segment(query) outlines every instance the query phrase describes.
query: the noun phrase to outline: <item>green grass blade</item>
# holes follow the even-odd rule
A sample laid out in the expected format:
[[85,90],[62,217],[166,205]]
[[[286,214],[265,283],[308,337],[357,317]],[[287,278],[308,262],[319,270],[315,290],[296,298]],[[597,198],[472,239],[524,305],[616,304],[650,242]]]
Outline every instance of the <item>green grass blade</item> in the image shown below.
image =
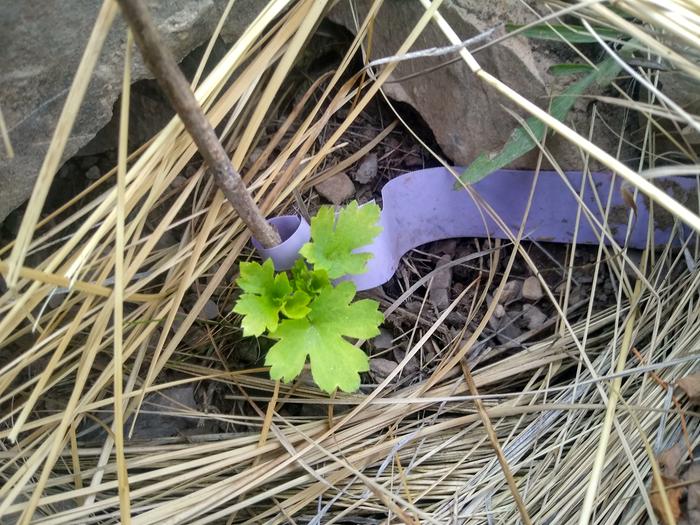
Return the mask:
[[[531,117],[526,120],[526,126],[516,128],[502,149],[493,156],[482,154],[461,174],[460,179],[464,184],[472,184],[481,180],[490,174],[516,160],[533,149],[537,145],[532,136],[538,141],[542,140],[546,129],[545,125],[535,117]],[[620,67],[611,57],[602,62],[592,71],[581,79],[567,87],[563,93],[555,97],[550,106],[550,114],[560,121],[564,120],[579,96],[593,84],[601,86],[610,84],[620,71]]]
[[[579,25],[541,24],[524,29],[519,35],[541,40],[567,41],[573,44],[579,44],[598,43],[594,36],[590,34],[586,28]],[[601,27],[594,27],[594,29],[603,40],[619,40],[623,35],[617,30]],[[520,29],[525,26],[512,24],[506,24],[506,31],[512,32]]]
[[547,71],[554,76],[565,76],[583,73],[588,73],[595,71],[595,67],[589,64],[565,63],[552,65]]

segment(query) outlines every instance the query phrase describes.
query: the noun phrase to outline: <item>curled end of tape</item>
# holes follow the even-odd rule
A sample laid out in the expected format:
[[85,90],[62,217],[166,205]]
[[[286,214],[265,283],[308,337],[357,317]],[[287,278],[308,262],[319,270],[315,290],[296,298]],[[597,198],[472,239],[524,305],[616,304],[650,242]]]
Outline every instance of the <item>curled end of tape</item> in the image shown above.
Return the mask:
[[303,218],[296,216],[287,215],[273,218],[268,221],[278,232],[282,240],[282,243],[272,248],[264,248],[256,239],[252,238],[252,243],[263,259],[272,259],[274,266],[277,271],[283,271],[292,268],[299,255],[299,251],[303,245],[310,240],[310,228],[307,222]]

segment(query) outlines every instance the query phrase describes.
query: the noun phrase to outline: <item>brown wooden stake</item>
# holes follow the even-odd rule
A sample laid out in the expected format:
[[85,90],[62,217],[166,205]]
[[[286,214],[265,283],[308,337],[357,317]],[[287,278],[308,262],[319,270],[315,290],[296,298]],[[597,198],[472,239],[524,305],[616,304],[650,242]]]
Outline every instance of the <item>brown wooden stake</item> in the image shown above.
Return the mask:
[[214,177],[217,184],[252,234],[264,247],[269,248],[280,244],[281,240],[277,232],[266,220],[245,187],[240,175],[233,167],[214,130],[201,109],[187,81],[170,51],[164,44],[147,8],[142,0],[117,0],[124,16],[132,31],[147,67],[155,76],[170,102],[180,117],[208,166],[209,173]]

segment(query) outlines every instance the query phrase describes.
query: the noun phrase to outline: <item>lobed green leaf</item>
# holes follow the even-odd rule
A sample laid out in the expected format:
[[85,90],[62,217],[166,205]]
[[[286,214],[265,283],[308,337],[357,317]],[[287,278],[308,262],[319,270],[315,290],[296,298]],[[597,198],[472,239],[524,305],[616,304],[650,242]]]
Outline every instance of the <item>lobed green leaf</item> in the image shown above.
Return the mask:
[[329,206],[323,206],[311,221],[311,241],[303,246],[300,251],[309,263],[313,264],[315,270],[322,270],[327,272],[329,278],[335,279],[344,275],[354,275],[363,273],[366,269],[366,264],[372,255],[368,253],[352,253],[356,249],[370,244],[382,229],[377,225],[379,218],[380,210],[376,204],[369,204],[359,207],[357,201],[353,201],[336,215],[334,209]]
[[270,367],[270,375],[272,379],[288,382],[300,375],[308,356],[310,362],[313,379],[322,390],[330,393],[337,389],[348,392],[356,391],[360,385],[360,373],[369,370],[368,357],[363,351],[347,341],[344,337],[367,338],[377,335],[384,316],[378,311],[378,302],[366,299],[351,303],[355,293],[355,285],[347,280],[334,287],[330,285],[324,288],[310,306],[310,311],[306,318],[283,320],[270,336],[278,341],[267,353],[265,364]]
[[275,275],[273,263],[269,258],[262,265],[256,262],[244,262],[240,264],[240,274],[237,283],[244,291],[234,307],[233,311],[244,316],[241,324],[244,336],[259,336],[267,330],[273,331],[277,329],[279,321],[279,315],[286,307],[286,303],[291,300],[294,312],[300,312],[311,299],[306,295],[306,303],[303,303],[304,297],[295,295],[285,272]]

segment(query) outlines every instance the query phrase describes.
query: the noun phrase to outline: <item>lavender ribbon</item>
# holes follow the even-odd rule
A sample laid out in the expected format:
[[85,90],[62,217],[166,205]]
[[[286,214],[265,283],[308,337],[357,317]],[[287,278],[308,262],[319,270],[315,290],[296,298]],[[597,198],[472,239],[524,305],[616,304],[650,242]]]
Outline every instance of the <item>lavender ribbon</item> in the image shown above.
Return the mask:
[[[455,190],[455,177],[446,168],[431,168],[404,174],[388,182],[382,190],[381,233],[372,244],[357,251],[373,253],[366,273],[350,277],[361,291],[384,284],[393,276],[403,255],[417,246],[442,239],[469,237],[509,239],[509,235],[480,207],[465,189]],[[594,173],[584,182],[582,199],[592,216],[581,213],[576,237],[575,230],[579,203],[558,172],[543,171],[539,173],[522,239],[571,244],[575,236],[577,243],[598,245],[601,235],[601,225],[605,222],[604,211],[610,195],[611,203],[606,228],[618,244],[640,249],[647,245],[650,217],[646,198],[636,198],[636,214],[624,200],[620,180],[604,173]],[[500,170],[471,186],[481,198],[490,205],[513,235],[520,229],[535,176],[532,171]],[[280,216],[270,221],[278,230],[284,242],[271,249],[264,249],[253,239],[254,245],[264,258],[272,258],[277,270],[289,270],[298,256],[298,250],[310,239],[310,229],[305,220],[295,216]],[[690,178],[675,177],[666,179],[666,186],[680,193],[697,192],[696,180]],[[658,246],[668,242],[673,232],[674,221],[656,221],[653,242]],[[583,173],[568,172],[565,179],[577,194],[581,192]],[[630,214],[633,221],[631,231],[626,230]],[[610,245],[610,238],[604,237],[604,242]],[[682,200],[684,195],[674,195]]]

